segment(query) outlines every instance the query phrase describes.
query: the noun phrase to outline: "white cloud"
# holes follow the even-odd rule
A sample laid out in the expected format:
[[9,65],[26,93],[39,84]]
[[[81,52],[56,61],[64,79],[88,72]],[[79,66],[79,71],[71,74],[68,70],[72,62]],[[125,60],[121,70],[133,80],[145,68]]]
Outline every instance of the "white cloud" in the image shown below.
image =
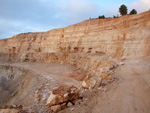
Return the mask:
[[63,13],[61,13],[60,17],[64,23],[69,24],[77,23],[78,22],[82,21],[86,19],[89,19],[90,17],[94,17],[98,15],[98,9],[99,9],[97,5],[87,1],[83,0],[65,0],[69,2],[68,3],[64,5],[66,6],[64,7],[63,8]]
[[138,13],[145,12],[143,11],[148,11],[150,8],[150,0],[141,0],[137,1],[133,3],[129,6],[129,10],[131,11],[132,9],[136,9]]
[[119,11],[120,4],[116,4],[118,5],[107,6],[109,7],[103,7],[103,9],[101,15],[105,15],[107,17],[113,17],[113,15],[116,16],[120,14]]
[[[56,28],[63,27],[80,22],[86,19],[89,19],[89,17],[97,17],[98,13],[98,7],[97,5],[86,0],[55,0],[57,1],[49,0],[31,0],[33,1],[27,0],[20,0],[22,1],[14,0],[6,0],[2,1],[0,0],[0,16],[1,16],[0,20],[0,24],[1,28],[0,29],[0,38],[12,37],[12,34],[15,35],[14,33],[30,32],[45,31]],[[5,22],[2,21],[5,20]]]
[[[119,14],[118,10],[121,4],[111,5],[111,4],[103,6],[103,4],[97,4],[101,2],[100,1],[96,2],[94,2],[91,0],[12,0],[0,0],[0,27],[1,25],[0,32],[0,38],[3,38],[10,37],[16,34],[24,32],[29,32],[46,31],[55,28],[63,27],[80,22],[90,18],[95,18],[99,16],[100,15],[104,15],[107,17],[111,17],[115,15]],[[129,12],[133,9],[135,9],[140,13],[150,9],[150,0],[138,0],[138,1],[131,3],[133,4],[128,4],[127,6],[129,10],[127,11]]]
[[[128,15],[132,9],[136,9],[138,13],[141,13],[149,10],[150,8],[150,0],[138,0],[130,4],[124,4],[127,6],[128,10]],[[105,15],[109,17],[112,17],[113,15],[117,16],[119,14],[120,16],[119,9],[119,8],[123,3],[120,4],[112,5],[111,6],[103,7],[103,10],[101,12]]]

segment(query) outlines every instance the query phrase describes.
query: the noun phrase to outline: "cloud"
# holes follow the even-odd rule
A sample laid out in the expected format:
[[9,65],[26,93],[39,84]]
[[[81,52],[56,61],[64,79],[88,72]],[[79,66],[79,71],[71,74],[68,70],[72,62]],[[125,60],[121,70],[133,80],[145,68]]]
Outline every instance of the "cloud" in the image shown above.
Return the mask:
[[50,29],[55,28],[64,27],[84,20],[94,16],[98,13],[98,7],[97,5],[87,1],[87,0],[38,0],[1,0],[0,3],[0,17],[1,15],[0,22],[0,27],[1,25],[0,32],[0,38],[7,38],[22,32],[38,32],[50,30]]
[[116,4],[118,5],[106,6],[108,7],[103,7],[102,11],[101,11],[103,15],[105,15],[107,17],[113,17],[113,14],[115,16],[119,15],[119,8],[121,4]]
[[[7,38],[20,33],[29,32],[36,32],[47,31],[51,29],[63,27],[83,21],[90,18],[95,18],[99,16],[100,15],[104,15],[108,17],[119,14],[118,10],[121,4],[116,2],[115,5],[111,5],[111,0],[110,1],[109,6],[106,4],[107,2],[99,0],[0,0],[0,38]],[[134,8],[137,9],[138,13],[148,10],[150,7],[150,0],[140,0],[138,1],[137,1],[127,5],[129,8],[128,12],[129,11]],[[105,4],[104,6],[102,5]]]
[[[10,37],[19,33],[26,32],[34,32],[47,30],[52,28],[54,25],[51,20],[53,20],[53,17],[50,15],[54,15],[56,11],[55,8],[51,7],[54,5],[49,0],[49,4],[43,3],[37,0],[16,0],[2,0],[4,1],[0,1],[0,17],[1,15],[0,22],[0,38],[6,38]],[[55,10],[52,12],[53,8]]]
[[98,11],[99,9],[97,5],[90,2],[88,2],[84,0],[68,0],[68,3],[64,9],[63,8],[64,12],[61,16],[64,23],[69,24],[70,24],[82,21],[86,19],[90,19],[88,18],[93,17],[97,16],[99,11]]
[[141,12],[148,11],[150,8],[150,0],[141,0],[134,2],[129,6],[130,12],[132,9],[136,9],[138,13],[143,13]]
[[[141,13],[149,10],[150,8],[150,0],[137,0],[139,1],[135,1],[130,3],[126,3],[125,5],[127,6],[128,10],[128,15],[132,9],[136,9],[138,13]],[[118,4],[106,6],[101,9],[104,9],[100,12],[103,13],[105,15],[107,16],[105,17],[112,17],[114,14],[115,16],[120,15],[119,11],[119,7],[123,4],[124,4],[123,2]]]

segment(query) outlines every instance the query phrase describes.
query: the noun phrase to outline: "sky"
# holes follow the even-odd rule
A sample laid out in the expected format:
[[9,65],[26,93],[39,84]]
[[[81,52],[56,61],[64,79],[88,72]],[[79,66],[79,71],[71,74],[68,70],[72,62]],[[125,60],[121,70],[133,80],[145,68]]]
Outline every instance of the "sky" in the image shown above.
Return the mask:
[[138,13],[140,13],[146,11],[150,9],[150,0],[0,0],[0,39],[9,38],[16,34],[30,32],[40,32],[47,31],[53,29],[65,27],[70,25],[73,24],[81,22],[90,18],[96,18],[101,15],[105,15],[105,17],[113,17],[113,15],[115,15],[119,14],[118,10],[120,6],[120,5],[125,4],[128,8],[128,14],[132,9],[136,9]]

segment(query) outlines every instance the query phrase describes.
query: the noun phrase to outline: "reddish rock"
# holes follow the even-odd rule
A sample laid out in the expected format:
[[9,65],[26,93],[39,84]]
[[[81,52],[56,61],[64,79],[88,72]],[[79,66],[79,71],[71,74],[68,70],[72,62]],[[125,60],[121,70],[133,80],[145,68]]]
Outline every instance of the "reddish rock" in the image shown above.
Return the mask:
[[50,95],[50,96],[47,101],[47,105],[51,106],[54,105],[55,105],[69,101],[72,101],[78,98],[79,98],[79,90],[74,86],[69,86],[65,85],[67,86],[61,86],[53,90],[51,94]]
[[61,108],[62,110],[66,108],[66,103],[62,103],[61,106]]

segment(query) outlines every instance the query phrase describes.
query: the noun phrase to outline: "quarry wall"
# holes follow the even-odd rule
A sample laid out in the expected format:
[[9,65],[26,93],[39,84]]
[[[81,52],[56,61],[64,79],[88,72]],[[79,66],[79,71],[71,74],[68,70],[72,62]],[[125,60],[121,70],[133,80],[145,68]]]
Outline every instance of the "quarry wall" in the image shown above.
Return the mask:
[[[46,32],[30,33],[24,33],[11,37],[13,38],[0,40],[0,59],[10,61],[19,61],[48,62],[61,63],[63,64],[68,63],[89,71],[88,67],[98,66],[99,64],[103,60],[102,56],[110,57],[139,57],[141,58],[150,56],[150,11],[148,11],[137,15],[127,15],[116,18],[98,19],[87,20],[80,23],[76,24],[63,28],[51,30]],[[92,68],[91,68],[89,69],[94,70]]]

